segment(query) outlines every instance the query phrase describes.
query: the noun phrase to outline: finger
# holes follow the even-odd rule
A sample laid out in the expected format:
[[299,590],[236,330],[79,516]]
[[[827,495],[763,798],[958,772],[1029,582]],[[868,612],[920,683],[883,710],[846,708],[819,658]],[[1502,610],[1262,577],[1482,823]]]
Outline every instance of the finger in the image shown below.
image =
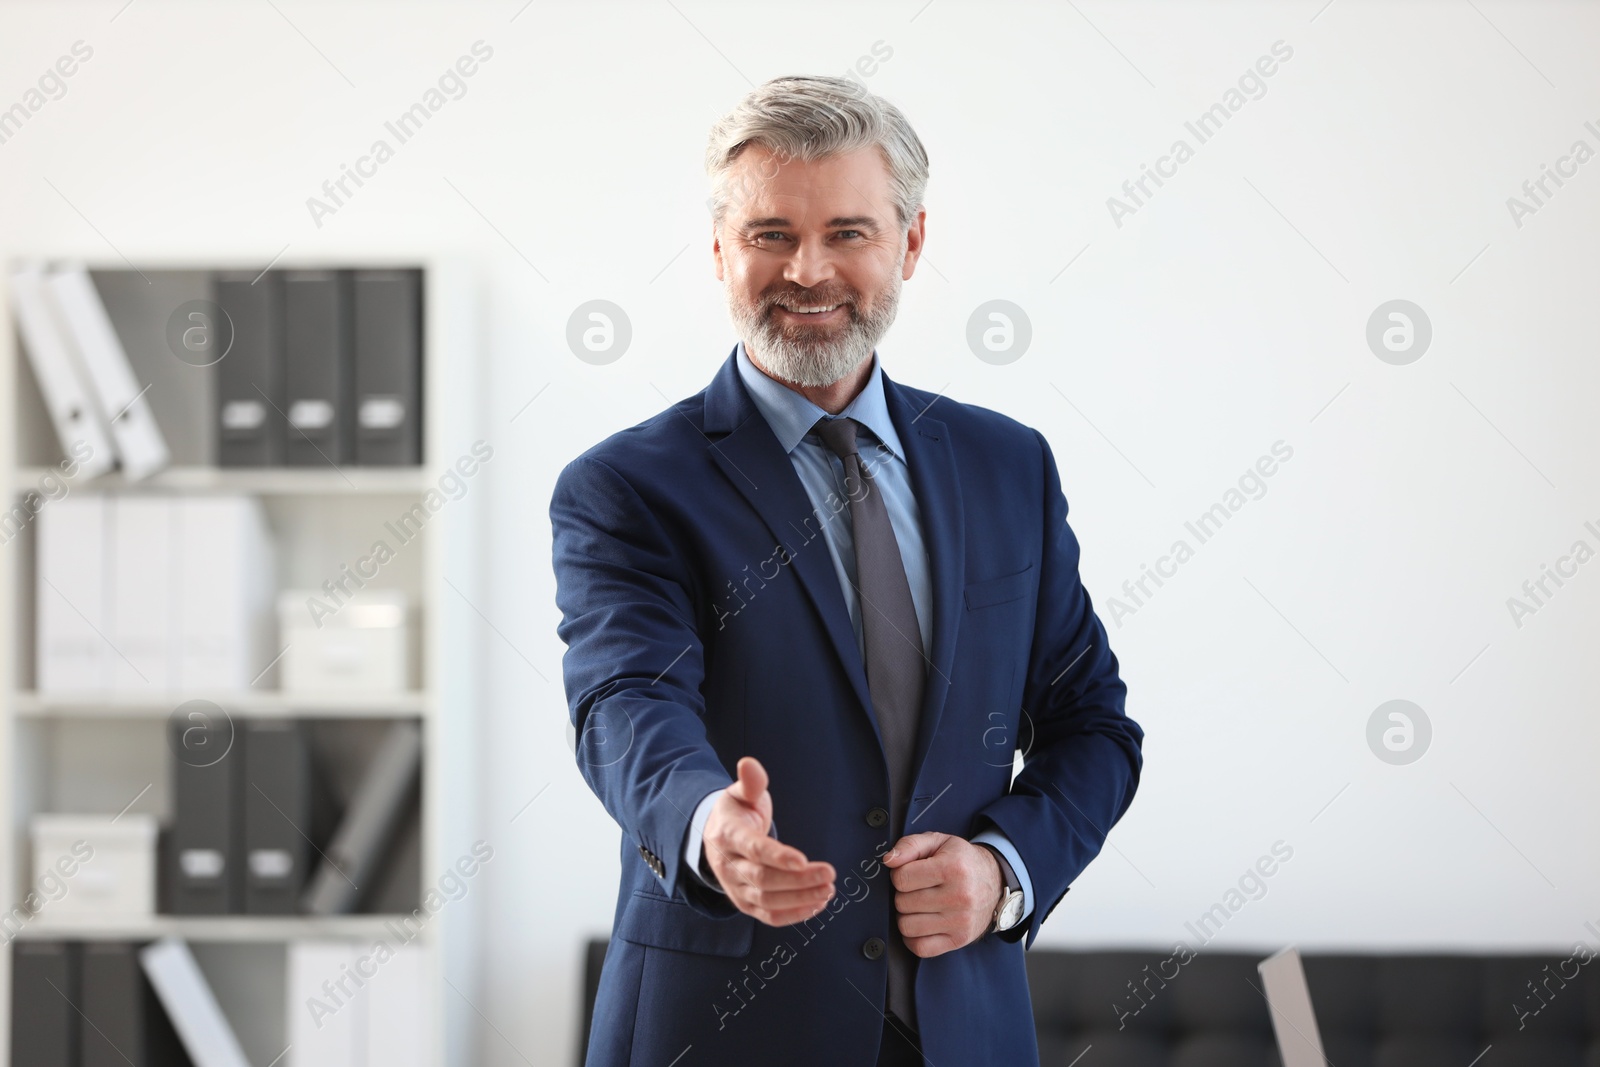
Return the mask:
[[893,867],[897,867],[912,861],[932,856],[950,835],[937,832],[924,832],[901,837],[883,858],[883,864]]
[[774,911],[743,906],[739,909],[769,926],[779,927],[792,925],[812,918],[823,910],[828,905],[824,904]]
[[733,852],[738,856],[766,866],[793,871],[803,870],[808,862],[806,856],[797,849],[768,836],[755,834],[744,828],[731,830],[729,837]]
[[756,909],[763,909],[770,913],[802,911],[812,914],[834,896],[832,886],[823,885],[805,889],[785,890],[765,890],[742,886],[739,891],[745,903]]
[[835,876],[832,866],[822,861],[811,862],[799,870],[790,870],[741,859],[732,864],[741,883],[748,884],[763,890],[783,890],[810,889],[820,886],[831,886]]
[[901,915],[913,914],[940,913],[958,910],[957,905],[944,886],[909,891],[897,891],[894,898],[894,908]]
[[941,914],[916,914],[914,915],[902,915],[897,918],[897,928],[908,944],[913,939],[949,933],[949,917]]
[[947,934],[936,934],[930,936],[905,939],[908,948],[918,957],[925,958],[940,955],[956,947],[955,939]]
[[891,870],[890,880],[897,893],[906,893],[929,889],[946,884],[947,873],[943,861],[937,858],[912,861]]
[[755,806],[761,794],[768,789],[768,776],[760,762],[755,757],[741,757],[736,766],[738,776],[737,781],[728,787],[727,794],[746,805]]

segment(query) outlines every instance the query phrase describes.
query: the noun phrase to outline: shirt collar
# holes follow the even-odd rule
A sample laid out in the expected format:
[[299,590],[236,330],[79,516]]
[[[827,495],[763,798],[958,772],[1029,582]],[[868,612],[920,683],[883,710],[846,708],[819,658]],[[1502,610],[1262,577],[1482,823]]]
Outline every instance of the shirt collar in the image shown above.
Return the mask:
[[[750,361],[741,339],[736,349],[736,368],[748,392],[786,453],[790,453],[820,419],[829,413],[804,396],[764,373]],[[887,408],[880,362],[875,349],[872,355],[872,370],[864,387],[840,413],[840,417],[851,417],[866,427],[904,463],[905,455]]]

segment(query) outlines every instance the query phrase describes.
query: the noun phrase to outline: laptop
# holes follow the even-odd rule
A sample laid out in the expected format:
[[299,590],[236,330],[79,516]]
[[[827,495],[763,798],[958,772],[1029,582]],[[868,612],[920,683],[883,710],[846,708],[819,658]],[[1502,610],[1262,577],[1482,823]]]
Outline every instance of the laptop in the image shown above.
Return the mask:
[[1326,1061],[1300,955],[1296,948],[1290,947],[1259,963],[1258,970],[1261,976],[1283,1067],[1326,1067]]

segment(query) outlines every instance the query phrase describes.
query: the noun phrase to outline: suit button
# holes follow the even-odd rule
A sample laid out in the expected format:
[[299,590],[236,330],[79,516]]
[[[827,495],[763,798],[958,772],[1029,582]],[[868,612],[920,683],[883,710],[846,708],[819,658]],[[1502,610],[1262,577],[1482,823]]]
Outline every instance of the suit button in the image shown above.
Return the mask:
[[888,819],[888,813],[883,807],[873,807],[866,814],[865,819],[868,825],[875,828],[881,827],[887,823]]
[[862,946],[862,952],[865,957],[871,960],[877,960],[884,954],[885,944],[883,940],[874,936],[866,940]]

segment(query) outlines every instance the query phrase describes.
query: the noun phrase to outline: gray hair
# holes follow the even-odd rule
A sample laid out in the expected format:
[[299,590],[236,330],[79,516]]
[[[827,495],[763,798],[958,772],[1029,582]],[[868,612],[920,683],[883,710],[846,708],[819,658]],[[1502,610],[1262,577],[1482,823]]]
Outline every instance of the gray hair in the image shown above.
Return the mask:
[[875,145],[886,159],[901,232],[908,230],[922,206],[928,175],[928,158],[923,145],[901,112],[892,104],[845,77],[801,75],[774,78],[749,93],[732,111],[712,126],[706,154],[706,170],[713,183],[709,203],[714,225],[720,226],[732,202],[755,190],[730,190],[730,172],[735,161],[749,144],[760,144],[782,158],[809,162]]

